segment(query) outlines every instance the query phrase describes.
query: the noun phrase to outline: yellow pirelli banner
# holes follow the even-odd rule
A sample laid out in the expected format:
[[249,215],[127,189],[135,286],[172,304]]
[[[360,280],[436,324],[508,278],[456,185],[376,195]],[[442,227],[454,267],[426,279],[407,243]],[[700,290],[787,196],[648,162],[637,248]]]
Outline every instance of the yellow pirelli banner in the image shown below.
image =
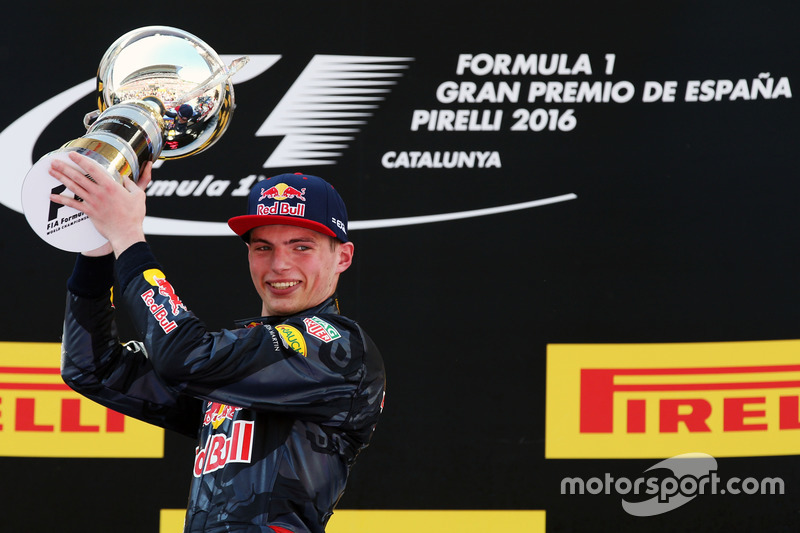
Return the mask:
[[647,344],[552,344],[547,347],[546,458],[662,458],[690,452],[703,452],[717,457],[787,455],[800,454],[800,340],[739,342]]
[[164,430],[128,417],[99,405],[71,390],[62,380],[60,374],[60,343],[30,343],[0,342],[0,456],[21,457],[141,458],[163,458]]
[[[545,533],[545,511],[539,510],[336,510],[326,528],[326,533],[409,533],[440,533],[447,532],[470,533],[484,533],[488,531],[495,531],[527,533]],[[183,529],[185,511],[177,509],[162,509],[160,517],[160,533],[181,533]]]

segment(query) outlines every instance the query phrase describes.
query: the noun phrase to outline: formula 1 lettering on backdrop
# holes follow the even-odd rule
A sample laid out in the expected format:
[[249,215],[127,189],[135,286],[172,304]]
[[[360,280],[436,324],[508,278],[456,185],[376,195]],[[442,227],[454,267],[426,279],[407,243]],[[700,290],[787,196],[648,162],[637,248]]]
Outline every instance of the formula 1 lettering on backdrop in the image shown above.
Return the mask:
[[417,109],[412,113],[411,131],[417,131],[424,128],[430,131],[500,131],[502,123],[503,110],[494,110],[460,109],[456,110],[448,109],[431,110]]
[[382,166],[388,169],[399,168],[502,168],[499,152],[494,151],[474,151],[470,152],[458,151],[451,152],[447,151],[442,152],[438,151],[391,151],[385,153],[382,158]]
[[776,80],[767,73],[761,73],[758,77],[751,80],[745,79],[740,79],[736,81],[728,80],[691,80],[687,82],[685,98],[687,102],[701,102],[720,101],[724,99],[733,101],[739,99],[745,100],[786,98],[792,98],[792,92],[788,78],[783,77]]
[[471,54],[460,54],[458,58],[456,73],[461,76],[468,72],[473,75],[479,76],[492,75],[571,75],[583,74],[592,75],[591,63],[588,54],[580,54],[575,60],[570,60],[569,54],[517,54],[513,57],[509,54],[496,54],[480,53],[475,55]]
[[210,197],[221,197],[230,185],[230,180],[221,180],[215,179],[213,175],[207,175],[202,181],[198,180],[155,180],[148,185],[147,196],[171,196],[176,195],[180,197],[184,197],[193,196],[197,197],[204,194]]
[[469,81],[456,82],[452,81],[447,81],[440,84],[436,92],[437,100],[442,103],[481,103],[485,102],[494,103],[510,102],[515,103],[519,102],[521,83],[517,81],[511,83],[502,81],[497,83],[485,82],[479,87],[477,83]]
[[587,103],[591,102],[600,103],[626,103],[634,97],[635,91],[634,85],[628,81],[610,82],[569,81],[565,82],[555,81],[544,82],[540,81],[534,81],[530,83],[527,101],[531,103],[537,102],[552,103]]

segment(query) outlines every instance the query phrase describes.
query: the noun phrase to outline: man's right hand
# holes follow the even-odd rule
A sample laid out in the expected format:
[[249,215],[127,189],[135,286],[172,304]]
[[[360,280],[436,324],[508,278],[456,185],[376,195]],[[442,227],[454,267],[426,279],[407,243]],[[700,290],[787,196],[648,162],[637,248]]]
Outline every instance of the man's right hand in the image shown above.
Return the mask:
[[[145,206],[146,197],[145,190],[151,179],[152,164],[148,162],[144,166],[138,182],[126,179],[120,184],[110,176],[106,170],[93,160],[75,152],[71,152],[67,155],[79,169],[58,160],[53,161],[50,173],[83,201],[61,195],[51,195],[50,199],[54,202],[71,207],[87,214],[101,235],[107,238],[114,253],[118,256],[131,245],[145,240],[143,229],[143,223],[146,211]],[[105,255],[110,250],[104,246],[87,254]]]

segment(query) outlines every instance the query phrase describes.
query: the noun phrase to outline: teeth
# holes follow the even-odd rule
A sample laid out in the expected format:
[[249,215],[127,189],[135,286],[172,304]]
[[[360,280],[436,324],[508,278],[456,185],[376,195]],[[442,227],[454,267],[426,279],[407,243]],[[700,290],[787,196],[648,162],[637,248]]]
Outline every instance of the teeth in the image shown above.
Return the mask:
[[280,282],[270,283],[271,286],[276,289],[285,289],[293,286],[299,283],[299,281],[293,281],[291,282]]

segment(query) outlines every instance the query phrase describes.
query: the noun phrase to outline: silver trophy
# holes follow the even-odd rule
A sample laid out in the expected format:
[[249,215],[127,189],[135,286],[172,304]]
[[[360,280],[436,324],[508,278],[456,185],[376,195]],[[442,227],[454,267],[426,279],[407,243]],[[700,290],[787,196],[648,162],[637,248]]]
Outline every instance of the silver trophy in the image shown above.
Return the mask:
[[108,171],[120,183],[125,179],[137,180],[146,161],[177,159],[201,152],[216,142],[228,127],[234,106],[234,93],[230,78],[248,61],[247,56],[237,59],[227,66],[205,42],[186,31],[166,26],[150,26],[137,29],[125,34],[112,44],[101,60],[97,76],[98,109],[85,115],[86,134],[43,156],[26,175],[22,191],[22,207],[30,227],[50,245],[63,250],[78,252],[95,249],[106,242],[85,214],[49,200],[50,193],[76,196],[48,173],[53,159],[59,159],[74,166],[66,155],[73,151],[86,155]]

